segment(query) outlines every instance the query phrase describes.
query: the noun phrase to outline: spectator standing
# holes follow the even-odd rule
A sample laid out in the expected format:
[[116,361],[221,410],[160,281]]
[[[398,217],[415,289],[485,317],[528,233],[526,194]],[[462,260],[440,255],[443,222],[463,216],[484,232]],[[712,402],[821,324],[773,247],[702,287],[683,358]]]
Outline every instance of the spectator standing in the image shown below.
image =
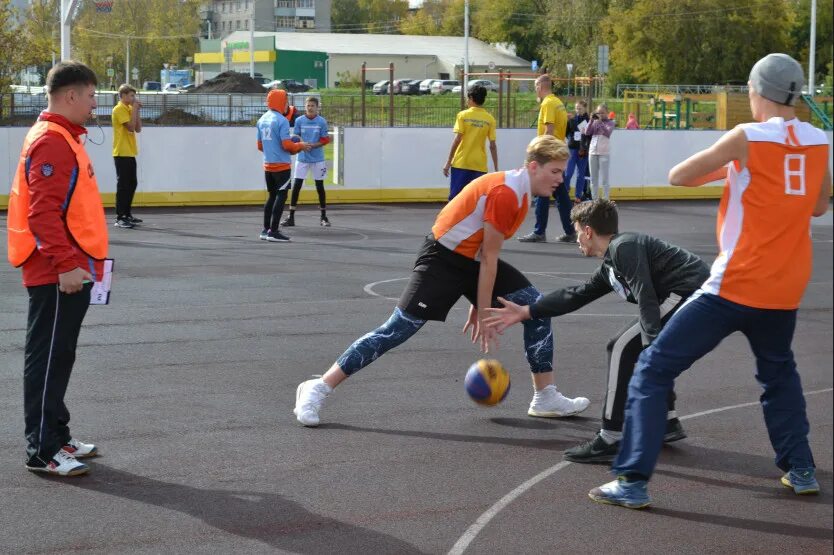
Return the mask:
[[610,199],[609,171],[610,151],[610,138],[613,133],[615,124],[608,116],[608,107],[604,104],[600,104],[592,115],[590,123],[585,132],[591,139],[589,153],[591,181],[592,190],[596,197],[600,198],[599,189],[602,188],[602,198]]
[[138,150],[136,138],[136,134],[141,132],[142,126],[140,115],[142,104],[136,97],[136,89],[126,83],[118,87],[119,101],[111,112],[111,120],[113,131],[113,154],[117,178],[116,195],[116,218],[115,227],[130,229],[143,221],[133,216],[132,211],[132,204],[138,183],[137,170],[137,162]]
[[[566,108],[562,102],[552,91],[552,81],[550,76],[546,74],[538,77],[535,82],[535,88],[537,96],[541,104],[538,119],[537,136],[550,135],[562,141],[565,140],[568,118]],[[557,187],[552,196],[556,199],[556,203],[564,233],[555,239],[560,242],[573,243],[576,239],[570,219],[570,212],[572,205],[569,194],[569,185],[562,183]],[[537,197],[535,203],[535,213],[536,219],[534,229],[530,234],[519,237],[520,242],[546,242],[546,230],[548,221],[550,201],[549,197]]]

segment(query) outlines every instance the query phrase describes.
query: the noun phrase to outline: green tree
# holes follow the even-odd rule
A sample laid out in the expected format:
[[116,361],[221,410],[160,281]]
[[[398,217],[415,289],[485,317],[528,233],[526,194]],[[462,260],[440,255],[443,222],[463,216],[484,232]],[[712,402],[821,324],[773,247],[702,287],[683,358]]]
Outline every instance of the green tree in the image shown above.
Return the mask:
[[[816,26],[815,76],[815,83],[822,84],[825,80],[826,75],[830,75],[830,64],[834,56],[834,5],[824,0],[817,1]],[[803,67],[807,73],[809,60],[810,36],[811,0],[791,0],[790,3],[793,10],[795,23],[790,34],[790,50]]]
[[91,66],[98,75],[102,83],[106,82],[104,76],[108,68],[113,68],[115,75],[113,79],[114,86],[129,80],[125,73],[125,67],[128,45],[130,49],[129,65],[139,70],[139,81],[158,79],[164,62],[182,68],[189,67],[186,58],[196,51],[200,25],[198,11],[200,0],[183,0],[175,2],[168,0],[132,0],[115,2],[110,13],[96,13],[93,3],[83,3],[73,23],[73,56]]
[[634,0],[633,2],[613,3],[603,26],[611,38],[610,65],[622,74],[632,75],[641,82],[711,84],[732,81],[746,82],[750,67],[766,52],[789,51],[790,35],[794,20],[789,0],[752,0],[746,5],[729,4],[722,0]]
[[[504,0],[482,0],[472,15],[473,21],[473,36],[486,42],[494,44],[500,43],[514,45],[518,56],[527,59],[542,59],[542,54],[546,51],[554,27],[562,27],[562,22],[553,16],[553,12],[558,13],[561,8],[556,8],[572,2],[575,0]],[[589,3],[595,0],[584,0]]]
[[[21,55],[25,48],[21,43],[20,37],[17,11],[11,4],[11,0],[0,0],[0,44],[4,45],[0,50],[0,93],[8,91],[10,85],[16,81],[17,74],[25,67],[25,63]],[[15,45],[18,47],[9,47]]]
[[608,16],[610,0],[563,0],[558,2],[551,2],[548,8],[547,20],[553,23],[551,29],[542,39],[543,45],[540,49],[540,59],[552,75],[567,76],[567,64],[573,64],[573,76],[589,76],[596,73],[597,63],[597,48],[601,43],[610,45],[612,37],[606,34],[604,22]]
[[362,15],[359,6],[359,0],[338,0],[332,4],[331,17],[331,27],[334,32],[341,33],[360,33],[365,32]]
[[449,0],[426,0],[421,7],[405,17],[400,24],[400,33],[410,35],[440,35],[444,34],[441,29],[444,22],[444,16],[447,8],[450,3]]
[[37,67],[42,76],[45,76],[52,64],[53,59],[60,59],[60,0],[32,0],[25,13],[21,29],[26,42],[26,47],[22,53],[23,60],[29,67]]

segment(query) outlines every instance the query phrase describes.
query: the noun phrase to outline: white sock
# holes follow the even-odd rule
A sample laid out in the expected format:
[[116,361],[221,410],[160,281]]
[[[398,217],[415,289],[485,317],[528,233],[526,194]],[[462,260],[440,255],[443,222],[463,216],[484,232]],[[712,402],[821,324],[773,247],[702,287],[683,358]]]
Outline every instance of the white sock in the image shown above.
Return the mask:
[[622,438],[622,432],[606,430],[602,429],[599,434],[602,439],[609,445],[619,442]]

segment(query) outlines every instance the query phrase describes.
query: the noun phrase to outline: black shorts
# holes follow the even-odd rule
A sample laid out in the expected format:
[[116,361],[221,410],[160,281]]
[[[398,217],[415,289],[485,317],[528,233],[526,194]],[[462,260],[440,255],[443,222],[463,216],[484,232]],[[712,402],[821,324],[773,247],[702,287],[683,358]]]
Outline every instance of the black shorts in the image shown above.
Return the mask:
[[290,181],[291,173],[291,169],[288,169],[275,172],[265,171],[265,179],[267,191],[272,194],[282,190],[289,189],[291,185]]
[[[477,291],[480,266],[479,262],[454,252],[439,244],[429,235],[418,254],[410,280],[402,294],[398,303],[400,309],[419,319],[445,321],[447,314],[461,296],[466,297],[473,305],[477,305]],[[499,259],[495,283],[492,294],[492,304],[495,306],[497,296],[503,296],[531,285],[528,279],[519,271],[509,264]]]

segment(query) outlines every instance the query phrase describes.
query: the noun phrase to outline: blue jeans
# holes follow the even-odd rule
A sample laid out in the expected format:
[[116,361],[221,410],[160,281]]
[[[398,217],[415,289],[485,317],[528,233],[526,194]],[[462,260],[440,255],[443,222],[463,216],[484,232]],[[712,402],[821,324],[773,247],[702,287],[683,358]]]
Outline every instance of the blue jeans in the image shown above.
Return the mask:
[[[560,217],[563,229],[565,234],[572,235],[574,232],[573,226],[570,220],[570,213],[573,205],[572,205],[569,194],[569,187],[566,183],[562,183],[556,189],[553,194]],[[544,235],[548,224],[548,216],[550,201],[550,197],[536,197],[535,213],[536,219],[534,232],[539,235]]]
[[564,175],[564,184],[568,191],[568,195],[574,173],[576,173],[576,184],[574,197],[581,200],[583,195],[584,190],[586,183],[585,177],[588,171],[588,157],[579,157],[579,149],[570,149],[570,155]]
[[717,346],[724,338],[737,331],[745,334],[756,358],[756,378],[764,390],[760,399],[771,443],[776,454],[775,463],[783,472],[795,468],[809,468],[815,466],[807,438],[809,428],[804,397],[791,346],[796,320],[797,310],[771,310],[748,307],[698,290],[670,320],[653,343],[640,356],[629,386],[624,433],[619,452],[611,471],[617,475],[638,474],[648,478],[652,475],[662,444],[666,425],[667,397],[676,377]]
[[472,181],[485,174],[485,172],[463,169],[452,167],[450,170],[450,191],[448,200],[452,200],[458,194],[462,191],[464,187]]

